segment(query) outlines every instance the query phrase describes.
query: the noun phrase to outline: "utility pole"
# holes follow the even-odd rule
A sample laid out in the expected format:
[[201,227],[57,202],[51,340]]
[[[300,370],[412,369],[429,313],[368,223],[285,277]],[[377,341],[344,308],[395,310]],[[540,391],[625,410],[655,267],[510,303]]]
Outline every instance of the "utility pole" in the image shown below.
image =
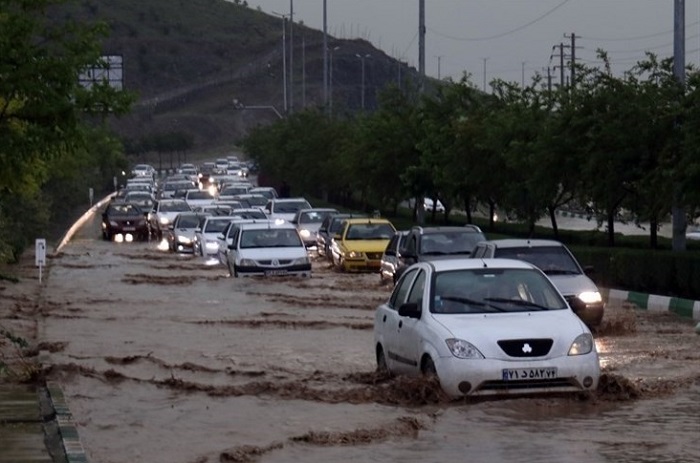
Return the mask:
[[564,35],[565,38],[570,38],[571,42],[569,46],[565,46],[571,50],[570,55],[570,80],[571,84],[570,85],[574,86],[575,84],[576,55],[575,51],[576,49],[576,34],[572,32],[570,36],[565,34]]
[[523,88],[525,87],[524,83],[525,75],[525,67],[526,61],[522,61],[521,64],[521,88]]
[[290,38],[289,57],[289,89],[290,87],[289,96],[289,109],[290,113],[293,112],[293,96],[294,92],[293,81],[293,52],[294,48],[293,43],[293,22],[294,24],[293,15],[293,0],[290,0],[290,19],[289,34]]
[[559,47],[560,53],[560,84],[561,88],[565,88],[564,64],[564,47],[563,43],[560,43]]
[[327,28],[327,0],[323,0],[323,96],[324,106],[327,112],[330,110],[328,105],[329,101],[328,82],[328,51]]
[[306,68],[305,49],[305,35],[302,35],[302,109],[306,108]]
[[441,61],[442,55],[437,55],[437,79],[440,80],[441,78]]
[[[674,76],[682,87],[685,88],[685,0],[674,0],[674,49],[673,72]],[[687,221],[683,204],[682,192],[680,186],[676,183],[673,188],[672,221],[672,251],[686,251],[686,235]]]
[[419,75],[421,80],[420,85],[420,90],[422,94],[425,88],[425,77],[426,73],[425,66],[425,37],[426,33],[425,18],[425,0],[419,0]]

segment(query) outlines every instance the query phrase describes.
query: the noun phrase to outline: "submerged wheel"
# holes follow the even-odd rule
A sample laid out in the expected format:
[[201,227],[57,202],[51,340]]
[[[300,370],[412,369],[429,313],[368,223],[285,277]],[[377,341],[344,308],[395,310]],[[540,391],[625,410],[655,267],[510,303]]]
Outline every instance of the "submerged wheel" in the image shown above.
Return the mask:
[[435,365],[432,359],[428,356],[426,356],[422,363],[421,372],[422,370],[423,375],[431,377],[436,377],[437,373]]
[[376,355],[377,368],[377,372],[382,373],[389,373],[388,365],[387,364],[385,354],[382,347],[378,345]]

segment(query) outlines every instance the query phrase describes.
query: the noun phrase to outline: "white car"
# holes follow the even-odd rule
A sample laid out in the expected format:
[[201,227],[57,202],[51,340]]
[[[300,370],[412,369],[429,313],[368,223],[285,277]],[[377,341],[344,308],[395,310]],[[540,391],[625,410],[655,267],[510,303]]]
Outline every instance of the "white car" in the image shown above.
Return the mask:
[[601,324],[605,310],[605,305],[600,292],[595,283],[589,278],[584,270],[570,251],[563,243],[554,240],[522,239],[501,239],[480,242],[474,247],[471,258],[507,258],[523,260],[536,266],[544,272],[563,295],[574,312],[590,327],[594,328]]
[[238,225],[228,246],[227,259],[227,264],[230,274],[235,277],[244,276],[272,276],[283,275],[307,277],[311,277],[311,262],[297,229],[288,222],[278,223],[271,221],[259,223],[247,223]]
[[311,209],[312,207],[306,199],[302,197],[298,197],[296,198],[276,198],[269,200],[264,209],[268,216],[272,219],[279,219],[291,222],[294,218],[297,212],[302,209]]
[[222,232],[221,234],[217,235],[217,241],[218,247],[217,254],[219,262],[223,265],[227,265],[227,257],[229,246],[233,243],[232,239],[237,230],[238,224],[266,222],[270,220],[266,219],[257,219],[234,217]]
[[422,375],[436,375],[444,391],[452,397],[596,391],[600,375],[600,364],[593,337],[589,329],[573,312],[561,294],[541,270],[526,262],[508,259],[472,259],[466,258],[417,263],[409,267],[399,280],[389,300],[376,309],[374,324],[375,353],[378,369],[397,374]]
[[212,205],[216,201],[216,197],[207,190],[190,190],[186,192],[184,199],[193,209],[197,207]]
[[132,168],[131,174],[135,177],[146,177],[155,178],[157,172],[153,166],[146,164],[137,164]]
[[218,258],[218,244],[217,237],[226,227],[233,218],[230,216],[208,216],[201,219],[200,224],[195,230],[194,239],[194,254],[209,258],[211,257]]
[[185,201],[177,199],[163,199],[156,202],[151,212],[148,216],[151,233],[153,235],[158,239],[162,239],[177,215],[182,212],[190,212],[191,208]]
[[317,233],[324,219],[329,215],[338,213],[337,209],[329,208],[315,208],[311,209],[303,209],[299,210],[291,221],[297,228],[307,248],[316,250],[317,246]]

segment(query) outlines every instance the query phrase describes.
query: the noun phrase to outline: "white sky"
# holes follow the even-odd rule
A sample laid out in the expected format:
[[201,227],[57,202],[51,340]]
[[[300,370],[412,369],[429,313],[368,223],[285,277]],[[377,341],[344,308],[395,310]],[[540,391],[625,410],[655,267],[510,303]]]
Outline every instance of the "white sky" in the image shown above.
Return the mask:
[[[576,35],[576,61],[595,65],[597,47],[608,51],[616,74],[629,69],[649,50],[662,58],[673,56],[673,18],[674,0],[426,0],[426,73],[434,77],[451,77],[458,80],[466,70],[476,85],[481,86],[485,75],[488,81],[495,78],[521,83],[524,77],[527,84],[535,71],[545,75],[547,66],[559,66],[558,48],[552,61],[553,46],[569,45],[571,32]],[[418,0],[327,0],[328,33],[339,38],[364,38],[388,54],[418,68]],[[323,0],[247,0],[250,6],[266,12],[289,13],[293,1],[295,22],[302,21],[309,27],[323,30]],[[686,64],[697,64],[700,59],[700,0],[685,0],[686,32]]]

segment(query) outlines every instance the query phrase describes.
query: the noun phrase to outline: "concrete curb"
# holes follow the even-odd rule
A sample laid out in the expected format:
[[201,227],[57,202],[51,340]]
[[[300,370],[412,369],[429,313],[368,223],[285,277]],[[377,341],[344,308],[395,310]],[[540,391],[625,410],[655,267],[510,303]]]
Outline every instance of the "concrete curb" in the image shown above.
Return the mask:
[[49,382],[47,388],[52,405],[55,412],[57,426],[67,463],[89,463],[79,438],[78,432],[67,404],[62,390],[57,383]]
[[116,195],[116,193],[112,193],[99,201],[85,212],[68,230],[54,250],[54,256],[61,251],[61,250],[70,240],[78,229],[84,225],[92,216]]
[[626,302],[632,303],[641,309],[653,312],[671,312],[683,317],[687,317],[696,320],[700,320],[700,301],[680,298],[647,294],[631,291],[627,291],[612,289],[607,289],[602,291],[605,299],[609,302],[615,302],[619,303]]

